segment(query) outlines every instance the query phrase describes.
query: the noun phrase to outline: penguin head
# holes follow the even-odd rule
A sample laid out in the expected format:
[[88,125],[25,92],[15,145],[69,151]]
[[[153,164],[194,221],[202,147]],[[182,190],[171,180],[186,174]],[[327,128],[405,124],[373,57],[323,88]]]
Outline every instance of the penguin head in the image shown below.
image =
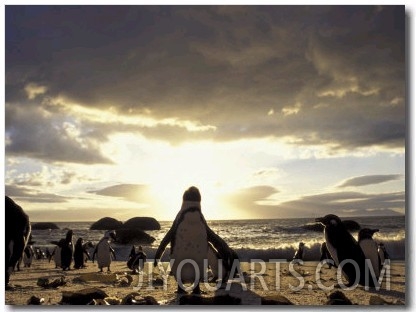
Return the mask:
[[337,216],[332,214],[329,214],[321,218],[317,218],[316,217],[315,222],[321,223],[325,227],[336,227],[340,225],[342,225],[342,223],[341,219]]
[[374,229],[364,228],[360,230],[358,234],[358,239],[359,241],[365,239],[372,239],[373,234],[379,231],[379,229]]
[[105,232],[104,237],[107,238],[111,239],[115,241],[116,239],[116,232],[113,230]]
[[73,232],[72,230],[68,230],[67,234],[66,235],[66,239],[67,241],[71,241],[72,240]]
[[183,197],[183,201],[188,201],[201,202],[201,196],[199,190],[195,186],[191,186],[184,192]]

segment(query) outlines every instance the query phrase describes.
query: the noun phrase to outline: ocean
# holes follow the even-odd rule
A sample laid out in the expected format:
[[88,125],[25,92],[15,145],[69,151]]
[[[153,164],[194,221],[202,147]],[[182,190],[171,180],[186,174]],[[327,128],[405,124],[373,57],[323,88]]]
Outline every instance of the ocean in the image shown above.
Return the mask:
[[[241,261],[256,259],[267,261],[271,259],[292,259],[299,242],[305,242],[304,261],[319,261],[320,255],[320,246],[324,239],[323,233],[308,229],[306,225],[314,224],[314,220],[307,218],[298,218],[294,219],[275,219],[207,221],[212,230],[222,237],[237,253]],[[383,242],[392,260],[405,260],[405,216],[387,217],[366,217],[342,218],[357,221],[362,227],[377,228],[381,231],[373,235],[376,242]],[[74,243],[80,237],[95,244],[102,238],[104,231],[89,229],[93,222],[56,222],[60,230],[32,230],[34,247],[39,247],[44,251],[47,247],[51,252],[55,246],[49,242],[64,238],[67,230],[72,229],[74,233]],[[172,221],[160,221],[161,230],[145,232],[154,237],[155,241],[150,245],[142,245],[149,259],[153,259],[155,253],[162,239],[172,225]],[[131,246],[112,243],[118,261],[127,261]],[[161,260],[168,261],[169,249],[169,244]],[[357,238],[358,232],[352,232],[353,236]]]

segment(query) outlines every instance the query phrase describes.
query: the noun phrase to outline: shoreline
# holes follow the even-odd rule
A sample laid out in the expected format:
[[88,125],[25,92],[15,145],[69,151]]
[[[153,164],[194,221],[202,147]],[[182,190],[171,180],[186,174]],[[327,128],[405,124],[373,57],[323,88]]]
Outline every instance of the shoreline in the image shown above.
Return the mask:
[[[229,281],[224,289],[216,289],[214,283],[201,283],[202,294],[199,300],[203,300],[198,304],[209,304],[210,300],[228,295],[235,299],[231,304],[256,305],[264,303],[269,300],[283,297],[295,305],[324,305],[328,303],[328,296],[332,293],[340,291],[354,304],[362,305],[379,304],[405,304],[406,279],[405,274],[405,261],[392,261],[389,274],[384,275],[380,290],[372,289],[367,290],[362,286],[358,286],[353,289],[344,289],[342,283],[337,283],[337,272],[336,268],[328,269],[327,264],[316,274],[317,261],[306,261],[301,265],[294,264],[291,268],[289,262],[274,263],[274,262],[242,262],[240,275]],[[142,298],[151,297],[160,305],[175,305],[181,303],[181,296],[176,294],[177,283],[173,276],[164,276],[159,269],[153,269],[152,262],[146,262],[143,273],[133,275],[127,266],[125,261],[113,261],[111,265],[111,272],[98,273],[98,269],[96,263],[87,262],[87,267],[79,270],[62,271],[54,268],[54,264],[44,260],[33,261],[31,268],[23,268],[11,276],[10,282],[14,287],[10,290],[5,290],[5,305],[26,305],[31,296],[44,299],[44,304],[56,305],[62,300],[63,292],[74,292],[89,288],[96,288],[102,290],[110,297],[121,299],[133,293]],[[55,288],[45,288],[38,285],[40,278],[47,278],[50,282],[63,278],[66,284]],[[163,268],[167,267],[168,263],[163,262]]]

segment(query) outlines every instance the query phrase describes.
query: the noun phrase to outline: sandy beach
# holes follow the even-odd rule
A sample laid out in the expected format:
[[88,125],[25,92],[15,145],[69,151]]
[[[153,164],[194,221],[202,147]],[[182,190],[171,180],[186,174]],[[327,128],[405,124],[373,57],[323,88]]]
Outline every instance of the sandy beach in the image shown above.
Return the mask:
[[[88,261],[86,269],[63,271],[59,269],[55,269],[53,264],[45,260],[34,261],[31,268],[23,268],[11,276],[11,289],[5,290],[5,305],[26,305],[32,296],[42,300],[43,304],[53,305],[62,304],[63,295],[67,297],[73,292],[94,288],[104,292],[108,298],[105,303],[118,304],[130,294],[138,302],[166,305],[191,304],[233,304],[252,305],[284,303],[298,305],[324,305],[328,304],[330,294],[341,291],[351,303],[361,305],[398,304],[405,304],[405,261],[392,261],[390,268],[390,282],[385,274],[380,290],[370,289],[366,290],[362,285],[352,289],[343,289],[343,284],[336,281],[337,272],[335,268],[329,269],[326,264],[316,275],[317,262],[307,262],[290,268],[288,262],[279,263],[265,262],[250,263],[246,262],[241,263],[241,277],[236,277],[227,284],[224,289],[216,289],[214,283],[201,284],[202,295],[196,299],[200,301],[184,300],[183,295],[176,294],[177,284],[173,276],[163,275],[159,268],[153,271],[153,264],[147,261],[143,273],[133,275],[126,265],[126,261],[114,261],[111,266],[112,272],[99,273],[96,265]],[[339,292],[332,304],[346,303],[339,299]],[[162,263],[166,269],[168,263]],[[216,302],[215,298],[223,298]],[[97,304],[105,302],[97,300]],[[192,296],[185,296],[187,300]],[[163,281],[163,276],[168,278]]]

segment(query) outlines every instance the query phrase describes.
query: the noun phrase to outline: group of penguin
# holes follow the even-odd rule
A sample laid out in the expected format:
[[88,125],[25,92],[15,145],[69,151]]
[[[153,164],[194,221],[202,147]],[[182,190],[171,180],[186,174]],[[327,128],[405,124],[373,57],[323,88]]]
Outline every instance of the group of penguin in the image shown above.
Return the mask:
[[[78,238],[78,239],[74,247],[73,240],[73,230],[68,230],[66,237],[57,242],[56,241],[50,242],[56,245],[56,246],[51,255],[49,260],[54,259],[56,269],[61,267],[63,271],[69,270],[73,259],[74,262],[73,269],[80,269],[85,267],[85,262],[91,259],[88,249],[95,246],[89,241],[84,244],[83,238]],[[92,256],[93,263],[96,255],[97,255],[97,262],[101,272],[102,272],[104,267],[107,267],[110,272],[110,265],[113,257],[115,260],[115,253],[110,244],[110,239],[115,239],[115,231],[107,231],[97,245]]]
[[339,217],[333,214],[329,214],[321,218],[317,218],[315,221],[321,223],[324,227],[325,246],[324,244],[321,249],[322,255],[321,260],[324,258],[332,259],[336,268],[341,265],[343,274],[348,279],[347,287],[352,287],[358,284],[368,287],[377,287],[380,275],[386,260],[390,258],[383,244],[378,244],[373,239],[373,235],[380,230],[365,228],[361,229],[358,234],[358,241],[354,238],[344,225]]
[[[171,271],[178,283],[178,293],[184,293],[188,288],[184,285],[191,282],[194,295],[201,292],[199,284],[205,274],[207,258],[212,275],[211,281],[221,280],[224,285],[228,280],[234,265],[239,263],[238,255],[233,251],[223,239],[210,229],[201,211],[201,195],[197,187],[192,186],[185,191],[182,197],[182,205],[171,227],[162,240],[155,254],[154,264],[155,268],[166,247],[170,243],[170,259],[172,264]],[[362,229],[359,233],[358,241],[350,234],[338,216],[331,214],[315,220],[324,226],[325,245],[323,247],[328,253],[325,257],[333,260],[336,267],[342,266],[342,271],[348,282],[348,287],[358,284],[375,288],[383,266],[384,260],[388,257],[382,247],[378,249],[378,245],[372,238],[373,234],[379,230]],[[30,226],[29,219],[20,206],[14,203],[10,198],[6,197],[6,286],[10,275],[23,252],[30,234]],[[73,236],[73,231],[69,230],[65,238],[56,243],[56,247],[53,254],[56,266],[68,271],[74,258],[75,268],[80,268],[84,266],[85,255],[89,258],[86,246],[80,237],[74,247],[72,242]],[[115,231],[107,231],[96,246],[92,257],[93,263],[96,254],[98,266],[101,272],[105,266],[110,272],[110,265],[115,253],[110,244],[111,240],[115,240]],[[147,257],[140,246],[138,252],[133,245],[127,265],[134,273],[142,270]],[[373,270],[372,278],[368,278],[368,265],[366,258],[370,260]],[[304,244],[301,243],[295,258],[302,258]],[[13,220],[13,227],[8,226],[7,219]]]

